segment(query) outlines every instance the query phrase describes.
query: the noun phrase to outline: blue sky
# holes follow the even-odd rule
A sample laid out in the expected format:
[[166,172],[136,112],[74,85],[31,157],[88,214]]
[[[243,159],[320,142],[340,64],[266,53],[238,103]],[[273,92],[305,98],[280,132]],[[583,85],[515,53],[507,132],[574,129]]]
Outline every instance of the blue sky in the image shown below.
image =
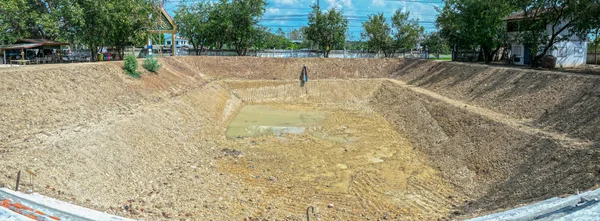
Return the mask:
[[[376,13],[383,12],[385,17],[391,17],[396,10],[406,11],[410,11],[412,18],[418,19],[420,24],[425,28],[426,32],[435,30],[434,22],[437,15],[436,6],[440,7],[444,5],[441,0],[318,0],[322,9],[329,9],[334,7],[342,10],[344,14],[349,20],[349,28],[348,33],[350,38],[354,40],[359,39],[362,28],[361,23],[367,20],[367,15]],[[268,0],[268,5],[261,24],[271,28],[273,32],[280,28],[286,32],[306,25],[308,14],[311,10],[310,6],[316,3],[317,0]],[[165,3],[165,7],[171,15],[177,6],[177,0],[169,0]]]

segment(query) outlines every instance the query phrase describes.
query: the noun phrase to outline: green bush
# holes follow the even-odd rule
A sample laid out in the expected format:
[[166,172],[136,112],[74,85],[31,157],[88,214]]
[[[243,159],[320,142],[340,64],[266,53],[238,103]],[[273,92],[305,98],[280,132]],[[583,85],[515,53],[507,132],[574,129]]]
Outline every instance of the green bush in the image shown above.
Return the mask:
[[127,74],[135,78],[140,78],[140,74],[141,74],[138,70],[137,72],[138,63],[136,57],[132,55],[128,55],[125,59],[124,70]]
[[149,57],[147,57],[145,61],[143,62],[142,66],[147,70],[151,72],[156,73],[161,67],[161,63],[160,65],[157,58]]

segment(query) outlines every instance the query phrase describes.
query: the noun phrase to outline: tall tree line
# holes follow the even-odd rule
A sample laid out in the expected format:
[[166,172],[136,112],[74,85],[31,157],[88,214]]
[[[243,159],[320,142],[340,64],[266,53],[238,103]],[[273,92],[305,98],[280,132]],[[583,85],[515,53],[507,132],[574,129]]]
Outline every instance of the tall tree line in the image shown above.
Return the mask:
[[104,0],[100,1],[78,0],[12,0],[8,1],[0,1],[0,43],[9,44],[20,38],[29,38],[62,41],[68,41],[73,44],[85,45],[90,51],[93,61],[99,49],[104,46],[111,46],[118,49],[121,56],[125,46],[143,42],[149,22],[149,16],[155,9],[153,0]]
[[220,0],[218,1],[182,2],[179,6],[175,13],[174,19],[180,29],[179,34],[188,39],[193,46],[197,54],[206,47],[210,47],[221,49],[226,45],[228,45],[235,49],[238,55],[245,56],[249,48],[255,47],[261,45],[261,40],[265,38],[266,33],[266,29],[258,24],[265,11],[267,4],[265,0]]
[[424,28],[418,24],[418,20],[410,19],[410,12],[401,12],[401,10],[396,10],[389,23],[382,13],[369,15],[367,21],[362,23],[364,31],[361,35],[367,39],[367,44],[370,49],[382,51],[385,57],[389,57],[399,50],[409,50],[415,48],[416,44],[420,42],[424,32]]

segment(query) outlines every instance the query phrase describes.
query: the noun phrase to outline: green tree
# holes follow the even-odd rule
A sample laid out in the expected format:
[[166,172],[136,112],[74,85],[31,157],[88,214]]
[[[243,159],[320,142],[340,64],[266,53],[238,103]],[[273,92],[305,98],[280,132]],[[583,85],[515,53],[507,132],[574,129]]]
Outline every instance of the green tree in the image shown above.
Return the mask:
[[440,35],[459,47],[471,49],[477,46],[481,48],[486,63],[490,62],[504,42],[505,26],[504,18],[515,10],[515,4],[508,1],[502,1],[484,0],[480,1],[468,0],[444,0],[445,6],[439,10],[440,14],[436,20],[436,25],[440,31]]
[[364,30],[362,37],[367,39],[367,44],[369,49],[374,50],[383,51],[386,58],[394,54],[397,49],[396,44],[394,40],[391,35],[392,30],[382,12],[378,14],[373,14],[368,16],[368,20],[362,23]]
[[258,48],[262,49],[266,48],[267,49],[287,49],[291,47],[292,43],[289,39],[285,37],[285,33],[279,28],[276,32],[276,34],[271,32],[268,29],[262,30],[263,42]]
[[224,45],[232,41],[231,36],[231,32],[234,26],[231,19],[231,10],[230,3],[226,0],[219,0],[218,2],[214,2],[212,6],[213,7],[209,14],[208,25],[208,29],[212,31],[207,38],[212,39],[208,41],[213,43],[215,48],[222,49]]
[[206,45],[210,45],[215,38],[211,36],[213,30],[210,29],[209,18],[214,6],[207,2],[198,2],[189,6],[183,2],[175,12],[174,19],[178,26],[178,33],[189,40],[196,52],[196,55],[199,55]]
[[236,24],[229,27],[230,38],[233,42],[233,44],[238,55],[245,56],[247,52],[248,48],[252,46],[253,41],[260,32],[258,25],[260,19],[264,13],[267,3],[265,0],[235,0],[230,3],[228,16],[231,21],[231,24]]
[[472,49],[476,47],[478,43],[471,41],[469,36],[461,34],[463,31],[460,29],[464,29],[462,22],[460,11],[455,7],[451,7],[457,0],[446,0],[443,8],[436,8],[439,13],[435,24],[439,31],[440,36],[448,40],[451,45],[456,47],[459,49]]
[[544,56],[554,49],[556,43],[567,40],[572,36],[578,36],[582,39],[586,39],[591,30],[600,26],[600,18],[597,17],[600,12],[598,0],[530,0],[528,1],[514,1],[523,11],[523,17],[519,23],[522,29],[520,38],[522,43],[535,45],[540,47],[531,47],[531,54],[532,58],[531,66],[538,66],[543,56]]
[[343,47],[345,42],[347,27],[348,29],[348,21],[342,14],[342,12],[332,8],[325,13],[323,13],[317,5],[312,5],[313,10],[308,17],[308,26],[303,33],[306,39],[313,42],[320,47],[320,49],[324,51],[324,57],[328,57],[330,50],[337,47]]
[[[2,32],[0,35],[0,42],[12,43],[19,38],[27,38],[42,39],[57,40],[64,36],[60,32],[66,29],[66,25],[71,16],[81,14],[74,11],[69,11],[72,7],[70,0],[6,0],[0,2],[0,27]],[[75,14],[68,14],[70,12]]]
[[280,28],[279,27],[275,33],[279,36],[285,38],[286,35],[284,31]]
[[84,45],[90,50],[93,61],[99,49],[105,46],[112,46],[118,49],[121,56],[125,46],[139,43],[144,36],[149,22],[148,18],[151,11],[154,0],[105,0],[101,1],[79,0],[6,0],[0,2],[0,27],[3,32],[0,36],[0,42],[11,43],[20,38],[39,38],[51,40],[67,40],[73,45]]
[[146,37],[146,30],[151,21],[147,18],[155,8],[147,0],[129,0],[112,5],[111,11],[110,11],[112,19],[108,19],[109,30],[107,42],[104,44],[110,45],[117,49],[120,58],[124,58],[124,51],[126,46],[139,44],[140,40]]
[[19,17],[23,17],[23,15],[19,15],[22,10],[25,0],[17,0],[13,1],[0,1],[0,44],[8,44],[13,43],[19,38],[24,35],[24,24],[20,23],[18,20]]
[[72,0],[75,7],[71,10],[85,12],[71,21],[70,26],[72,27],[71,32],[72,42],[76,41],[88,47],[91,56],[91,60],[93,61],[97,60],[97,52],[108,43],[111,33],[111,13],[114,7],[114,1],[99,1],[77,0]]
[[395,30],[394,38],[395,42],[395,47],[400,49],[409,50],[414,48],[416,44],[420,41],[420,38],[424,31],[424,28],[418,24],[418,21],[414,19],[409,19],[410,12],[403,13],[399,10],[397,10],[391,18],[392,26]]
[[149,22],[149,15],[154,10],[152,1],[148,0],[134,0],[126,1],[112,0],[100,1],[78,0],[64,0],[69,2],[69,7],[65,9],[61,16],[64,20],[66,27],[64,31],[70,41],[74,42],[87,46],[90,52],[92,61],[96,60],[97,53],[102,47],[109,46],[116,47],[121,55],[123,55],[124,46],[137,44],[147,34],[146,32]]
[[304,38],[303,33],[301,29],[294,29],[289,32],[288,31],[287,37],[291,40],[302,41]]
[[347,50],[363,50],[368,48],[367,42],[363,41],[347,41],[345,46]]
[[434,54],[438,59],[440,55],[442,53],[448,53],[450,52],[450,48],[446,39],[442,38],[440,34],[437,32],[432,32],[425,35],[425,39],[423,43],[423,44],[427,49],[429,53]]

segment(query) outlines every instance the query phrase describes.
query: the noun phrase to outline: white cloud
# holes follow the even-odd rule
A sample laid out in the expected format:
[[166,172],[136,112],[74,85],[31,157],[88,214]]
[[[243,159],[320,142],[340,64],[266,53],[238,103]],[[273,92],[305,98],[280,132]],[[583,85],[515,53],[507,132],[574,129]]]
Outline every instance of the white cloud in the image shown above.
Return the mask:
[[326,0],[326,1],[330,8],[333,7],[334,7],[338,4],[336,4],[336,0]]
[[352,0],[326,0],[326,2],[328,6],[327,8],[335,8],[341,10],[347,9],[349,10],[354,8],[354,6],[352,2]]
[[350,0],[340,0],[341,4],[346,7],[348,8],[352,8],[353,6],[352,1]]
[[381,7],[385,6],[386,4],[385,0],[372,0],[371,4],[372,6]]
[[297,5],[298,3],[298,1],[296,0],[274,0],[274,3],[278,5]]
[[267,14],[278,14],[280,13],[280,9],[278,8],[269,8],[266,10]]

